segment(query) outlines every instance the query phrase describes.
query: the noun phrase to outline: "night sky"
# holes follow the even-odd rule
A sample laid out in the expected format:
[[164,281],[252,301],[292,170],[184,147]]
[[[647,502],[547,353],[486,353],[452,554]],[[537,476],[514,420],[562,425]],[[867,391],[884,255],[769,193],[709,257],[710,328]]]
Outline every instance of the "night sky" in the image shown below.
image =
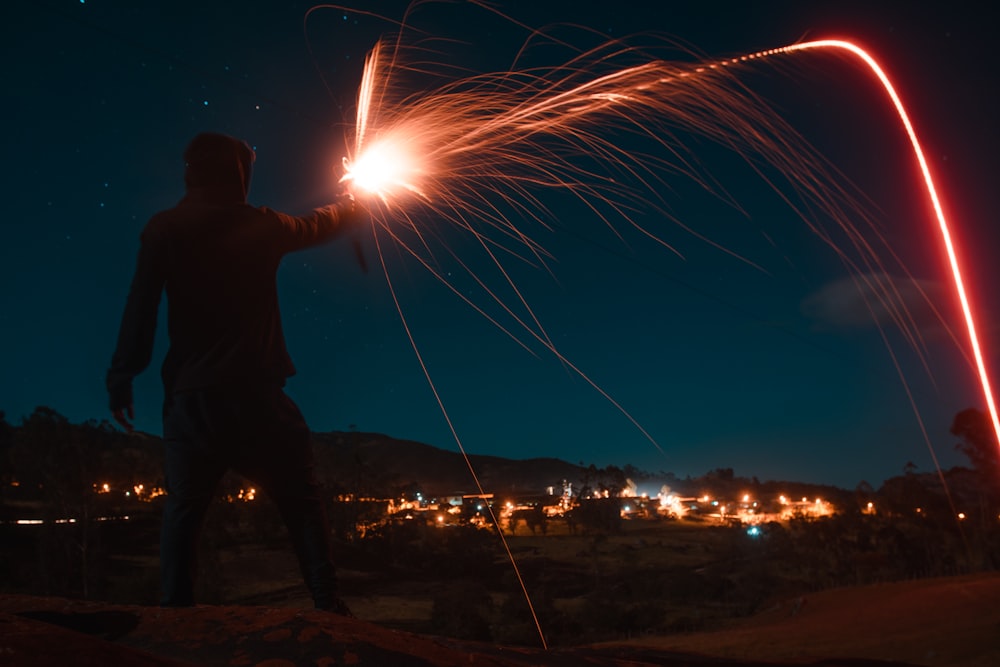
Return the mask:
[[[622,240],[553,193],[551,231],[532,234],[554,257],[549,272],[522,265],[511,270],[558,349],[619,403],[657,441],[655,446],[611,403],[542,349],[524,350],[401,254],[387,249],[386,262],[415,338],[457,434],[468,452],[518,458],[553,456],[575,463],[616,464],[696,476],[718,467],[733,467],[737,475],[826,483],[851,488],[863,479],[876,486],[911,462],[926,473],[935,467],[890,353],[868,313],[860,316],[843,267],[789,210],[720,149],[705,142],[704,164],[743,206],[746,216],[677,179],[668,199],[680,219],[763,268],[756,269],[662,221],[661,228],[686,258],[625,233]],[[3,23],[5,140],[3,241],[0,250],[0,408],[14,424],[42,404],[76,421],[109,418],[104,383],[143,225],[152,214],[175,203],[183,193],[182,150],[197,131],[221,131],[246,139],[258,151],[250,202],[297,214],[331,201],[365,54],[391,24],[332,8],[313,13],[304,34],[305,2],[140,3],[56,0],[8,7]],[[989,367],[995,373],[1000,353],[994,286],[999,284],[997,80],[993,21],[970,3],[584,1],[508,2],[501,9],[528,26],[573,22],[617,38],[648,29],[672,35],[709,56],[730,56],[822,37],[852,38],[870,49],[892,76],[917,126],[965,260]],[[948,431],[953,415],[967,407],[985,408],[952,300],[933,221],[901,132],[870,78],[854,65],[827,59],[817,66],[750,69],[746,81],[774,102],[790,123],[866,193],[890,244],[959,334],[962,350],[916,308],[928,364],[924,367],[894,328],[885,330],[941,465],[964,464]],[[356,428],[453,449],[457,447],[403,330],[370,238],[364,240],[370,272],[362,274],[349,243],[341,242],[288,256],[278,276],[286,339],[299,372],[287,386],[315,432]],[[418,24],[438,35],[474,41],[471,70],[508,64],[526,35],[510,23],[468,6],[438,4]],[[159,435],[162,392],[158,370],[168,343],[162,325],[152,366],[136,381],[136,427]],[[387,17],[400,18],[404,2],[357,3]],[[457,230],[448,242],[460,254],[468,244]]]

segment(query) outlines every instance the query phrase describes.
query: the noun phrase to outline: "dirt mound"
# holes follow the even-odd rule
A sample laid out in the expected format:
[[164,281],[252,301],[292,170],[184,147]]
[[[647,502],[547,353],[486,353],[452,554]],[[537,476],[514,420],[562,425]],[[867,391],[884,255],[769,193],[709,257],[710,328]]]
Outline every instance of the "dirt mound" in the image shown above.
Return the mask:
[[806,661],[846,657],[875,660],[889,660],[936,667],[996,667],[1000,661],[1000,572],[976,575],[891,583],[825,591],[798,598],[776,602],[764,611],[725,630],[680,636],[644,638],[614,645],[656,648],[725,658]]

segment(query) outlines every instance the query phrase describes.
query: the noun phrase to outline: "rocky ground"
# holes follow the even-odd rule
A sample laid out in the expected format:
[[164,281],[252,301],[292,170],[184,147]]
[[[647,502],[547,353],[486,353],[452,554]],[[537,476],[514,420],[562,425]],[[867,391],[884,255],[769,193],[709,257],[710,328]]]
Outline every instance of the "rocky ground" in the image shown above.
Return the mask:
[[166,609],[28,596],[0,596],[0,664],[27,667],[58,664],[142,666],[193,665],[256,665],[262,667],[368,665],[392,667],[427,666],[525,667],[531,665],[618,667],[702,665],[748,666],[797,665],[860,667],[915,665],[977,667],[1000,664],[1000,573],[879,585],[831,591],[780,602],[760,614],[718,631],[667,637],[647,637],[628,642],[550,650],[456,641],[386,629],[373,623],[312,610],[247,606],[201,606],[189,609]]
[[603,667],[799,665],[858,667],[917,665],[964,667],[985,667],[1000,664],[1000,574],[993,574],[877,585],[824,592],[802,598],[779,601],[763,612],[721,631],[639,639],[628,642],[548,650],[457,641],[387,629],[370,622],[312,610],[250,606],[203,606],[187,609],[167,609],[27,596],[0,596],[0,665],[27,667],[61,665],[89,666],[250,665],[265,667],[368,665],[379,667],[491,667],[562,666]]

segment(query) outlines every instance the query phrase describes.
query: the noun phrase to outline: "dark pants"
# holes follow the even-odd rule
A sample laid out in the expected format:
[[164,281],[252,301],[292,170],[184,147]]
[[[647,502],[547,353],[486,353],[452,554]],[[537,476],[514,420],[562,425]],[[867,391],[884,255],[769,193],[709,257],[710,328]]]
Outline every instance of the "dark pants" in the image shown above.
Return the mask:
[[252,384],[244,386],[224,386],[173,394],[164,406],[165,469],[167,497],[163,517],[160,547],[162,606],[184,606],[193,605],[198,542],[205,515],[221,477],[230,469],[248,478],[276,504],[286,525],[306,583],[317,608],[329,608],[335,601],[336,576],[331,556],[329,530],[323,499],[317,482],[308,428],[297,406],[278,385]]

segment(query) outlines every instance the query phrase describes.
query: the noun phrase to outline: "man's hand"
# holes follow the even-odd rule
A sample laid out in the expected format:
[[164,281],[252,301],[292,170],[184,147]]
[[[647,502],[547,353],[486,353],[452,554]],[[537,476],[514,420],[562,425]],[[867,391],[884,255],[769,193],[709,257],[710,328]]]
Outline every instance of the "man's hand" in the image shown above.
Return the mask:
[[353,227],[358,225],[365,216],[367,212],[367,208],[350,193],[346,193],[338,195],[333,206],[337,211],[341,219],[342,224]]
[[134,419],[134,408],[131,404],[124,408],[119,408],[112,411],[113,418],[126,432],[130,433],[134,432],[134,428],[132,422]]

